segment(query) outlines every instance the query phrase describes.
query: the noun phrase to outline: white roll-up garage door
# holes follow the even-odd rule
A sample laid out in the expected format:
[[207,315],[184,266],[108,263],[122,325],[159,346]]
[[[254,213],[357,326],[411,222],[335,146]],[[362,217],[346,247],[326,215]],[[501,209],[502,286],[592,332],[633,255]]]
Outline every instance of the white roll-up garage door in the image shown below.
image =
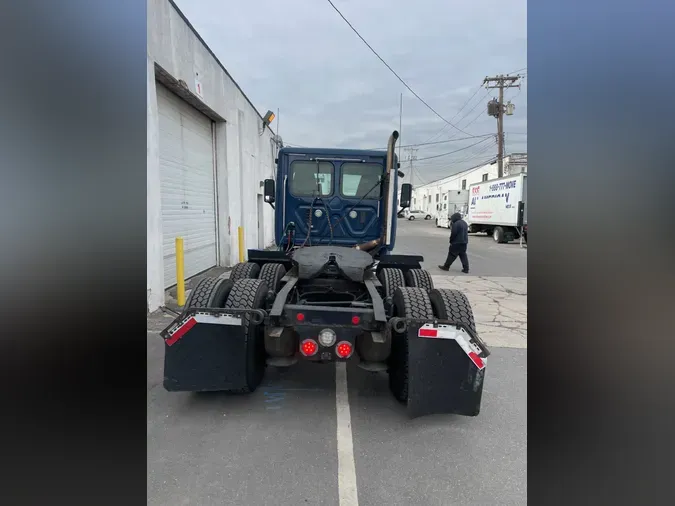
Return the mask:
[[212,121],[157,82],[159,122],[159,139],[164,270],[165,289],[176,284],[175,237],[184,237],[184,265],[186,279],[217,265],[217,241],[214,156],[212,128]]

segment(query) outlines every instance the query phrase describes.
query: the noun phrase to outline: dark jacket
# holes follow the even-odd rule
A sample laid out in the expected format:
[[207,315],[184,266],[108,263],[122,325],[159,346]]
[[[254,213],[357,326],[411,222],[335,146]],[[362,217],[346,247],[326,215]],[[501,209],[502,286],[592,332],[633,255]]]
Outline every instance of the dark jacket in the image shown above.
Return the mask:
[[455,245],[468,244],[468,226],[466,222],[462,220],[460,213],[456,213],[451,216],[451,227],[450,244]]

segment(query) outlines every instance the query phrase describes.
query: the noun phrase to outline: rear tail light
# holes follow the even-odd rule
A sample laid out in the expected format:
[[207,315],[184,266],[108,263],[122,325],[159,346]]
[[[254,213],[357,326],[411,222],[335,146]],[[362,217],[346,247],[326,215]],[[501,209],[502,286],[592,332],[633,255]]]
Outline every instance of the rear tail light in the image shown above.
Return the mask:
[[335,349],[336,353],[340,358],[344,359],[348,358],[352,355],[353,351],[352,344],[346,341],[343,341],[338,343]]
[[310,357],[316,354],[318,350],[318,343],[311,339],[307,339],[301,342],[300,349],[301,353],[305,356]]
[[352,324],[355,325],[359,325],[361,320],[359,316],[356,315],[352,317]]

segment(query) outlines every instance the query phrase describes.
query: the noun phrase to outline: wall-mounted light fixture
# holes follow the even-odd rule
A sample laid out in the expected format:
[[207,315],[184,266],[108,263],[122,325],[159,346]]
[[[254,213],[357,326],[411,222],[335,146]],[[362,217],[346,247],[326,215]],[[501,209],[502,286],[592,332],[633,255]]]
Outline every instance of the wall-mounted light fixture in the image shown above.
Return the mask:
[[264,132],[265,128],[271,124],[275,118],[276,117],[275,115],[272,111],[268,110],[263,119],[262,124],[262,128],[260,134],[261,136]]

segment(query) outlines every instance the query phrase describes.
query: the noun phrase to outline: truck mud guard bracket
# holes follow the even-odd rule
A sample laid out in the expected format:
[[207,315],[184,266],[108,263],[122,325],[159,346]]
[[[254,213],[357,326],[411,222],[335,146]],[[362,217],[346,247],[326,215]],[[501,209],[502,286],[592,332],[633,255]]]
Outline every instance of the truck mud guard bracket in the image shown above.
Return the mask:
[[392,330],[398,333],[402,333],[412,326],[418,329],[417,337],[433,338],[451,340],[459,340],[466,341],[469,346],[482,358],[487,358],[490,354],[489,348],[479,337],[476,332],[469,328],[464,323],[451,320],[435,320],[431,322],[425,319],[416,319],[397,317],[393,317],[386,323]]
[[295,267],[287,273],[281,281],[285,283],[281,289],[277,294],[274,301],[273,306],[270,312],[270,316],[278,318],[282,315],[286,301],[290,293],[297,283],[299,279],[296,274],[296,269]]
[[189,331],[198,324],[224,325],[227,326],[241,326],[243,321],[243,316],[249,315],[251,324],[258,325],[263,323],[267,315],[265,311],[260,309],[248,310],[213,308],[193,308],[187,310],[173,321],[170,325],[160,332],[160,336],[164,339],[167,346],[171,346],[185,335]]
[[384,307],[384,303],[382,298],[377,290],[377,286],[380,282],[374,276],[370,275],[365,278],[364,283],[371,298],[373,306],[374,317],[377,322],[386,322],[387,320],[386,313]]

